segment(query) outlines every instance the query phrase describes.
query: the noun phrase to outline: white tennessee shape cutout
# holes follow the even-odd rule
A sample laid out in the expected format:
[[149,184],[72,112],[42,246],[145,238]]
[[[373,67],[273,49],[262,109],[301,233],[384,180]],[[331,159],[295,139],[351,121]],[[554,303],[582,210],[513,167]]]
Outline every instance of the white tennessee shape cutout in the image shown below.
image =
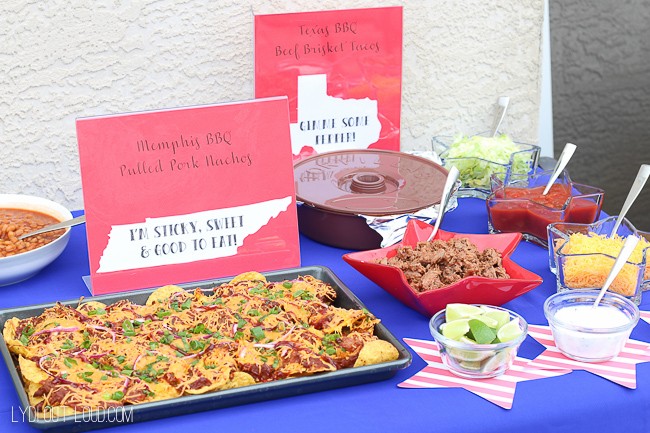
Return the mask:
[[203,211],[189,214],[152,218],[146,218],[144,222],[112,226],[108,243],[100,259],[97,273],[101,273],[182,263],[232,256],[237,253],[237,248],[242,245],[246,237],[257,232],[271,220],[287,210],[292,201],[292,196],[241,206]]

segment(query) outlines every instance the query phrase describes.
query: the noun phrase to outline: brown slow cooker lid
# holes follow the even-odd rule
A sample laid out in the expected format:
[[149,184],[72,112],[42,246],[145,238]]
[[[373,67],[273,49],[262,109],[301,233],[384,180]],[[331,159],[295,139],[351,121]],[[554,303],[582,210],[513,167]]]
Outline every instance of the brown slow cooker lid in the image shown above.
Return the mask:
[[441,166],[430,160],[409,154],[394,151],[367,149],[368,150],[348,150],[324,153],[312,156],[296,163],[294,167],[297,200],[309,205],[333,212],[379,216],[411,213],[439,203],[448,172]]

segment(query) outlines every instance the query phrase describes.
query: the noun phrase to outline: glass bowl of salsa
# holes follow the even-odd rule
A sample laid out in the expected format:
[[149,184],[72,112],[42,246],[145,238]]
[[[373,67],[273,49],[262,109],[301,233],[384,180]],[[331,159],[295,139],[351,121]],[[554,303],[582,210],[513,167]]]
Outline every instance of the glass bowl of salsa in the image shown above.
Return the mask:
[[488,216],[488,226],[490,233],[521,232],[524,239],[544,247],[548,246],[547,228],[549,224],[559,222],[592,223],[599,218],[605,190],[591,186],[573,182],[566,171],[559,176],[546,195],[542,194],[553,170],[548,170],[526,175],[511,174],[508,178],[497,175],[492,176],[491,192],[486,201]]
[[556,274],[558,291],[573,289],[598,288],[603,284],[616,257],[619,253],[627,236],[640,236],[640,241],[627,262],[611,286],[610,290],[628,298],[638,304],[641,299],[642,291],[650,288],[650,240],[645,237],[645,233],[638,230],[624,217],[616,232],[612,232],[618,216],[610,216],[591,224],[569,223],[556,223],[548,225],[549,259],[549,268]]

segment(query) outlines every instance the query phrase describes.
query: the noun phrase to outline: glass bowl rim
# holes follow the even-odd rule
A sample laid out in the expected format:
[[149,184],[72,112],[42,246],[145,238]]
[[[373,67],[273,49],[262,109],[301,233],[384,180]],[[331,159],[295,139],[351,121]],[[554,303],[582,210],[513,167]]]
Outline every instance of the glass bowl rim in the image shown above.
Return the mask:
[[[609,220],[615,221],[618,216],[609,216],[600,220],[590,223],[555,222],[548,225],[547,229],[548,233],[552,232],[566,241],[558,248],[554,250],[554,254],[558,257],[571,257],[586,256],[601,255],[615,260],[616,257],[606,253],[595,252],[589,253],[564,253],[562,250],[568,243],[570,236],[576,233],[567,234],[567,233],[556,228],[560,224],[572,225],[584,227],[588,229],[587,235],[595,234],[598,235],[603,235],[589,230],[596,225],[600,225]],[[642,250],[642,261],[636,263],[629,260],[625,263],[637,266],[647,266],[650,262],[650,245]],[[621,227],[625,222],[631,230],[632,234],[641,238],[646,238],[641,233],[650,233],[648,232],[639,231],[625,216],[622,220]]]
[[559,320],[555,319],[554,315],[550,317],[550,306],[551,302],[559,298],[584,297],[592,297],[591,301],[577,302],[573,302],[570,304],[583,305],[592,305],[600,290],[584,288],[586,289],[573,289],[566,291],[557,292],[549,296],[545,301],[543,305],[543,311],[548,323],[552,327],[557,324],[564,329],[592,334],[614,334],[628,331],[635,327],[640,318],[640,312],[638,307],[629,299],[616,293],[610,292],[605,293],[602,299],[608,298],[613,299],[622,303],[632,310],[632,316],[630,323],[616,327],[602,328],[586,327],[572,324]]
[[[491,189],[486,199],[488,206],[488,213],[490,208],[489,203],[514,203],[518,202],[529,203],[533,206],[546,210],[544,211],[558,213],[566,212],[569,206],[574,199],[588,199],[592,197],[600,197],[599,201],[602,201],[605,191],[600,188],[571,181],[568,183],[572,187],[575,185],[592,189],[594,190],[593,192],[578,194],[580,195],[570,195],[561,208],[557,208],[551,207],[527,198],[515,198],[497,197],[495,196],[497,192],[502,191],[507,187],[505,184],[494,189]],[[491,176],[494,176],[498,173],[496,173]]]
[[520,345],[526,337],[528,332],[528,323],[521,315],[511,310],[499,306],[495,306],[487,304],[468,304],[476,306],[484,306],[508,312],[510,315],[511,319],[518,319],[523,333],[515,339],[505,342],[489,344],[469,343],[460,342],[443,336],[433,324],[443,315],[446,314],[446,309],[443,309],[434,314],[429,321],[429,329],[434,339],[439,343],[446,347],[469,351],[484,351],[499,350],[511,347],[516,347]]
[[[518,150],[511,152],[508,161],[503,163],[475,156],[453,157],[449,157],[445,156],[449,150],[453,140],[457,136],[450,136],[441,135],[437,136],[433,136],[431,140],[438,143],[442,146],[443,150],[439,152],[435,150],[435,143],[434,146],[434,150],[443,161],[448,160],[450,161],[455,160],[477,160],[507,168],[511,167],[515,156],[522,153],[531,153],[531,156],[537,155],[537,158],[533,158],[536,166],[541,152],[541,147],[538,145],[512,140],[514,144],[518,147]],[[446,143],[438,139],[449,139],[450,143]],[[473,134],[477,136],[482,134]]]

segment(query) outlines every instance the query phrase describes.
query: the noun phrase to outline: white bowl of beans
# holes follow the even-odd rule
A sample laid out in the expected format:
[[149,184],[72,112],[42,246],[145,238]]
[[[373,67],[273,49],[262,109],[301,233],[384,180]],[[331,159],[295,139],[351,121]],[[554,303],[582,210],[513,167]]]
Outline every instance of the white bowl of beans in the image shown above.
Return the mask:
[[0,286],[12,284],[28,279],[47,266],[57,258],[64,250],[69,240],[70,228],[49,232],[19,240],[19,236],[45,226],[73,218],[71,212],[60,204],[40,197],[16,194],[0,194]]

